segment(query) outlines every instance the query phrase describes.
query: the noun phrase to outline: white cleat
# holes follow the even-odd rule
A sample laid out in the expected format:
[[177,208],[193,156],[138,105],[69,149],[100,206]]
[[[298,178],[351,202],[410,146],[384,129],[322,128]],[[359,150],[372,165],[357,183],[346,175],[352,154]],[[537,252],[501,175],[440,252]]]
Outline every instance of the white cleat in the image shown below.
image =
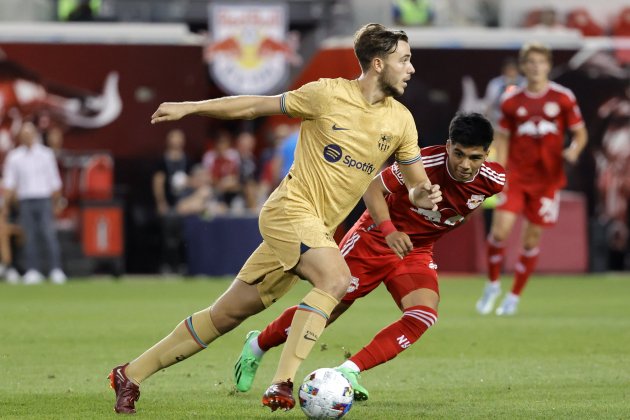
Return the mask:
[[6,271],[4,275],[5,279],[8,284],[15,285],[19,284],[21,279],[20,276],[19,272],[14,268],[13,267],[9,267]]
[[495,303],[501,292],[500,284],[499,280],[494,282],[487,282],[485,287],[481,298],[477,301],[476,305],[476,309],[480,314],[485,315],[490,313],[494,307]]
[[501,316],[509,316],[514,315],[517,311],[518,305],[520,298],[512,293],[508,293],[505,297],[500,305],[496,310],[496,315]]
[[43,283],[44,279],[43,275],[39,272],[37,270],[31,269],[24,274],[23,279],[23,284],[26,285],[35,285]]
[[49,276],[53,284],[60,285],[65,284],[67,280],[67,276],[66,275],[61,269],[57,268],[56,268],[51,271]]

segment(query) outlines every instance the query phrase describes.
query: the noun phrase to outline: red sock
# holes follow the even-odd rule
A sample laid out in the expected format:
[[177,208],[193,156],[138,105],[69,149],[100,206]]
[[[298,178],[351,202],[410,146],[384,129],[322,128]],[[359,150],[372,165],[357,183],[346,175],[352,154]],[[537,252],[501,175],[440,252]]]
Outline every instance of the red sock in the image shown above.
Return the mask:
[[370,343],[349,359],[357,365],[361,371],[369,369],[392,359],[419,339],[422,334],[432,325],[437,321],[437,312],[429,307],[423,306],[415,306],[407,309],[399,320],[382,329],[373,339]]
[[512,289],[512,293],[516,295],[520,295],[536,265],[539,253],[539,248],[534,248],[530,250],[523,250],[520,256],[519,261],[516,265],[515,270],[514,283]]
[[503,263],[505,249],[503,243],[495,241],[492,236],[488,236],[487,243],[487,253],[488,275],[488,279],[492,282],[499,280]]
[[287,331],[290,327],[293,319],[294,314],[297,309],[297,305],[285,310],[281,315],[268,325],[265,328],[257,338],[259,347],[265,351],[282,344],[286,341],[288,335]]

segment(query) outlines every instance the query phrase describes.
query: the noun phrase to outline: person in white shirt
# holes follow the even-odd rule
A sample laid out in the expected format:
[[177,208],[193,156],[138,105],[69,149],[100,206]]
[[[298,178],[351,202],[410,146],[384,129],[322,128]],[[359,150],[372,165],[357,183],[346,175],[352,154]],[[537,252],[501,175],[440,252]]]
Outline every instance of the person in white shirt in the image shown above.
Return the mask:
[[59,203],[61,196],[61,180],[56,160],[53,151],[49,148],[41,144],[39,132],[33,123],[27,121],[22,125],[18,137],[20,145],[8,153],[5,161],[3,173],[3,184],[5,200],[1,212],[2,220],[6,221],[9,213],[9,207],[13,197],[19,202],[18,221],[24,233],[25,239],[24,249],[26,273],[23,278],[24,284],[37,284],[43,282],[44,278],[38,269],[39,260],[38,255],[38,237],[41,235],[47,248],[49,258],[50,280],[56,284],[64,284],[67,278],[61,267],[61,253],[54,223],[54,203]]

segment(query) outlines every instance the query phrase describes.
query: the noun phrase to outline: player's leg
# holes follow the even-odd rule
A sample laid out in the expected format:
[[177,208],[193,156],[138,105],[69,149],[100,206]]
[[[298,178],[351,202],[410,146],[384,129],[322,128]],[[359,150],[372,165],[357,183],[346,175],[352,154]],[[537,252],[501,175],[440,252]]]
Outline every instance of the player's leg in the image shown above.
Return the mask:
[[350,272],[337,246],[331,247],[311,248],[302,254],[294,271],[301,277],[307,279],[315,286],[301,301],[292,319],[291,330],[282,352],[278,366],[271,385],[263,396],[263,404],[274,410],[281,408],[287,410],[293,408],[295,402],[292,396],[292,388],[296,373],[301,363],[308,355],[326,326],[327,321],[338,302],[344,296],[351,279]]
[[[264,355],[267,351],[284,343],[288,336],[292,320],[298,307],[297,305],[285,309],[282,314],[269,324],[262,331],[254,330],[249,332],[246,337],[242,351],[234,366],[234,380],[237,389],[242,392],[247,392],[251,387],[257,371]],[[343,313],[349,308],[352,302],[341,301],[334,309],[327,322],[327,326],[333,322]]]
[[488,281],[485,286],[482,295],[476,304],[476,308],[479,313],[484,315],[490,313],[494,307],[495,303],[501,292],[500,281],[501,270],[503,265],[505,249],[505,241],[509,236],[517,218],[517,214],[511,211],[501,210],[498,209],[493,212],[493,217],[490,234],[487,239],[487,253]]
[[206,348],[210,343],[223,334],[233,329],[249,316],[259,312],[265,308],[261,300],[255,285],[251,285],[236,279],[224,294],[211,306],[192,315],[178,324],[172,332],[131,362],[117,367],[110,374],[110,384],[116,393],[117,399],[114,411],[121,413],[135,413],[135,402],[139,397],[139,384],[144,380],[159,370],[166,368],[191,356]]
[[116,393],[117,401],[115,408],[117,412],[134,413],[135,409],[134,403],[139,396],[139,383],[159,370],[185,359],[204,349],[219,336],[233,329],[248,317],[261,311],[271,304],[275,298],[282,296],[294,283],[293,276],[287,276],[271,249],[264,242],[254,252],[247,261],[227,291],[211,306],[194,314],[183,321],[167,336],[130,363],[116,367],[110,375],[110,382]]
[[358,376],[359,372],[373,368],[392,359],[416,342],[437,320],[437,309],[439,301],[439,290],[437,284],[437,275],[434,269],[430,269],[423,273],[407,273],[399,274],[386,282],[387,287],[403,313],[400,319],[384,328],[374,337],[372,341],[340,366],[347,377],[354,376],[355,400],[367,400],[369,395],[366,389],[358,383]]
[[511,291],[507,294],[495,313],[498,315],[514,315],[517,311],[520,298],[522,292],[536,266],[539,253],[539,246],[544,227],[530,222],[526,221],[524,226],[522,242],[523,246],[517,263],[515,269],[514,279]]
[[512,315],[516,313],[520,299],[520,296],[534,269],[538,258],[540,240],[545,227],[552,226],[557,222],[559,214],[559,195],[554,189],[534,191],[527,194],[524,215],[526,220],[523,231],[522,240],[522,249],[515,270],[513,285],[510,293],[508,293],[496,311],[496,315]]

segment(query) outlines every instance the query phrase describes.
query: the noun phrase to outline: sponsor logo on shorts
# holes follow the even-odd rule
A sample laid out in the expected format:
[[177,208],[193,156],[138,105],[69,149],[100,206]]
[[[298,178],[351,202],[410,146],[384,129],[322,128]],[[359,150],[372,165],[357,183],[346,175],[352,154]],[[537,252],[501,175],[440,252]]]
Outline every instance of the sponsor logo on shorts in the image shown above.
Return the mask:
[[347,293],[351,293],[355,291],[359,286],[359,279],[356,277],[352,276],[350,284],[348,288],[347,289]]

